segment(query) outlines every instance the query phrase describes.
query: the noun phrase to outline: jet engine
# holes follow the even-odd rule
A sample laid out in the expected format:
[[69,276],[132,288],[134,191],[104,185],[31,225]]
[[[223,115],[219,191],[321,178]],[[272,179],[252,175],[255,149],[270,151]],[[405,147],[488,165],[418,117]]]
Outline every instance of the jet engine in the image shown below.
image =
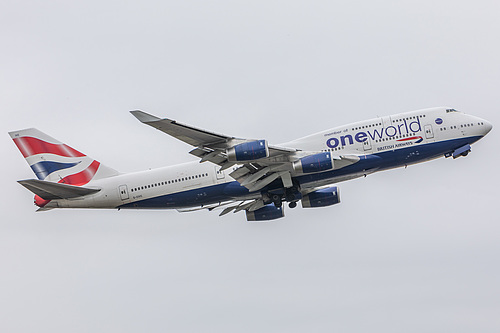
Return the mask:
[[293,163],[294,170],[300,173],[312,173],[330,170],[334,168],[333,159],[331,153],[327,152],[323,152],[325,153],[320,153],[304,157]]
[[247,221],[265,221],[272,220],[284,217],[284,212],[282,208],[283,207],[277,207],[273,204],[269,204],[257,210],[253,211],[248,211],[247,209],[246,213]]
[[242,143],[230,148],[226,151],[227,155],[228,161],[232,162],[249,161],[255,160],[263,158],[269,157],[269,151],[268,144],[266,140],[258,140]]
[[302,206],[304,208],[310,208],[330,206],[336,204],[340,203],[340,191],[338,187],[334,186],[334,187],[327,188],[314,191],[303,196],[301,200]]

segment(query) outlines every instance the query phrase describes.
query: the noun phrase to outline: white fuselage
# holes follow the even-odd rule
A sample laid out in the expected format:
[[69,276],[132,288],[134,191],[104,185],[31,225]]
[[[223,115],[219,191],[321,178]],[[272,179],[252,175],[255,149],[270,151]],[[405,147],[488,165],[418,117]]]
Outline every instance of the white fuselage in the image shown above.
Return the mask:
[[[442,156],[464,145],[473,143],[490,131],[491,125],[485,120],[446,108],[432,108],[362,121],[334,128],[282,144],[282,146],[309,152],[324,152],[329,151],[336,156],[355,155],[361,158],[361,162],[339,170],[308,175],[292,174],[302,187],[316,187],[351,179],[373,172],[426,161]],[[209,162],[201,163],[195,162],[126,174],[91,181],[86,187],[100,189],[98,193],[76,199],[52,200],[47,207],[72,208],[144,208],[155,209],[198,207],[223,201],[258,197],[261,193],[251,193],[236,182],[229,174],[236,169],[236,165],[224,171],[218,171],[220,167]]]

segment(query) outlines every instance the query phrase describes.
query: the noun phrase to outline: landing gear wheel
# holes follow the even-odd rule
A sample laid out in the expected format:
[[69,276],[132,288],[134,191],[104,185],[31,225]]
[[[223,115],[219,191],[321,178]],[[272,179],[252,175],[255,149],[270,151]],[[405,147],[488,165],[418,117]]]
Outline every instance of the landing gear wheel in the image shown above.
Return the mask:
[[297,204],[296,202],[290,202],[289,204],[289,208],[293,209],[294,208],[298,205]]
[[294,186],[295,187],[287,188],[285,191],[285,197],[286,201],[291,202],[297,199],[298,196],[297,195],[299,194],[298,187]]
[[271,199],[274,205],[278,208],[282,206],[282,199],[280,195],[275,194],[271,196]]

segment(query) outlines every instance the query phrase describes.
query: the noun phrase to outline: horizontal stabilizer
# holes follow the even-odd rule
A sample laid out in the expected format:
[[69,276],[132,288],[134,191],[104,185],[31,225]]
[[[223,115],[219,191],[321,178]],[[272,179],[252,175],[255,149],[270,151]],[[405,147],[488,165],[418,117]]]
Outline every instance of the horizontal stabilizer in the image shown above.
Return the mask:
[[33,179],[28,180],[22,180],[17,182],[35,194],[46,200],[67,199],[75,198],[84,196],[96,193],[100,191],[99,189],[93,189],[70,185],[39,180]]

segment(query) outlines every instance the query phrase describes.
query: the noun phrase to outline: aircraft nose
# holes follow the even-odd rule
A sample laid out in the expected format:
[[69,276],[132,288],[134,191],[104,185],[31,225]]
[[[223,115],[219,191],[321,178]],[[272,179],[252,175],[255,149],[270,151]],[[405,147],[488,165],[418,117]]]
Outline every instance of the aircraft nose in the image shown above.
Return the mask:
[[483,133],[484,131],[483,136],[484,136],[490,132],[492,128],[493,127],[491,123],[485,120],[481,121],[484,123],[484,128]]

